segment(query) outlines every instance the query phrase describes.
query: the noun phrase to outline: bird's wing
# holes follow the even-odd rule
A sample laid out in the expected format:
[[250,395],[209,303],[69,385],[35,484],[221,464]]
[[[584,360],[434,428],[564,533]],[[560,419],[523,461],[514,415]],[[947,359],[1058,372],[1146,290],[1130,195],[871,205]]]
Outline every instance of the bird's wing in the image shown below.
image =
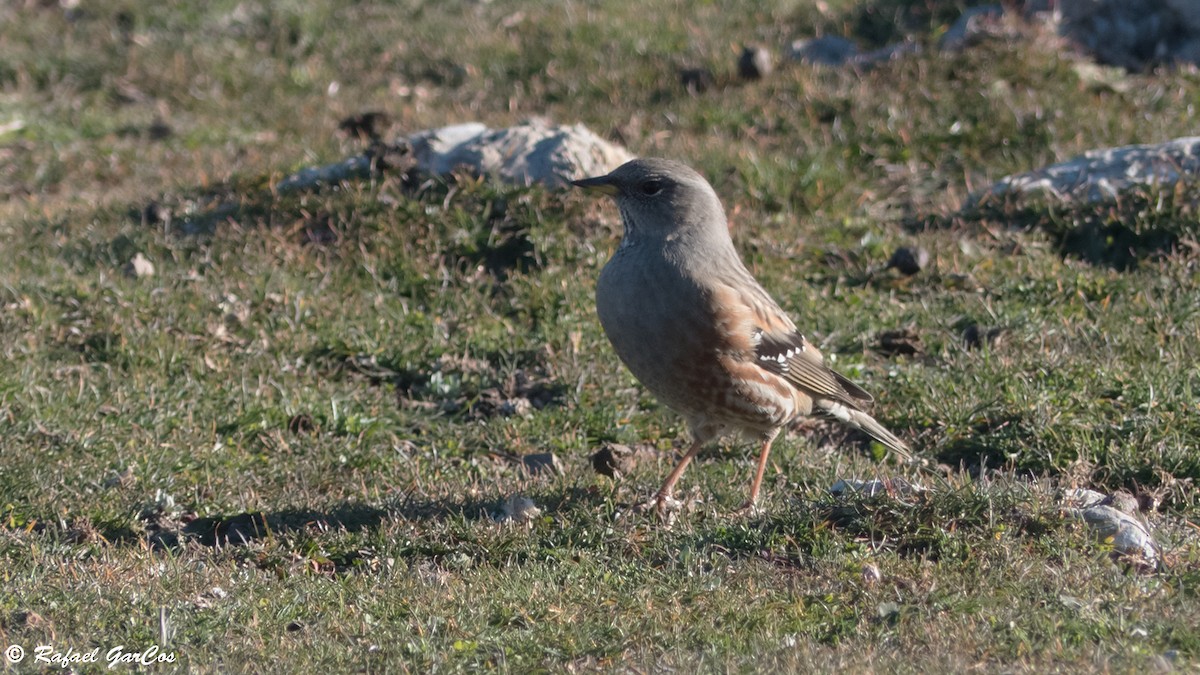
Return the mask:
[[787,315],[761,287],[747,274],[744,282],[735,287],[731,285],[717,285],[712,295],[716,324],[726,349],[743,354],[758,367],[781,377],[801,391],[818,399],[827,399],[845,404],[855,409],[862,409],[873,402],[872,396],[824,364],[822,355],[799,331]]
[[823,358],[817,349],[798,332],[782,333],[761,330],[755,355],[759,366],[765,370],[777,374],[799,389],[817,398],[827,398],[861,409],[873,403],[873,397],[845,377],[824,365]]

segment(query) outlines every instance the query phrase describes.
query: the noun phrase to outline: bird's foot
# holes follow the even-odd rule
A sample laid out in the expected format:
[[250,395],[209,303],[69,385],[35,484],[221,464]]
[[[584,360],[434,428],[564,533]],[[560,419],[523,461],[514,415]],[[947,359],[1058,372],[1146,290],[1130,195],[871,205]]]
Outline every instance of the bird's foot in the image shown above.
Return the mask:
[[645,513],[652,510],[660,517],[664,517],[682,510],[684,503],[668,494],[659,493],[649,500],[635,507],[635,511],[639,513]]
[[732,513],[735,517],[751,518],[759,516],[764,513],[763,509],[756,504],[756,502],[748,500]]
[[670,495],[656,494],[654,497],[633,507],[628,511],[618,515],[619,519],[627,515],[652,513],[665,522],[669,524],[674,521],[676,514],[683,509],[684,504]]

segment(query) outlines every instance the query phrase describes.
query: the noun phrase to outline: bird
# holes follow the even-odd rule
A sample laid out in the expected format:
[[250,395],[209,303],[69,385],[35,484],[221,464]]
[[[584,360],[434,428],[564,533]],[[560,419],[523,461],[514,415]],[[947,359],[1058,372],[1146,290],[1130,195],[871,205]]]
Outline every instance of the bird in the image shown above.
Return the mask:
[[773,442],[790,421],[806,416],[822,414],[864,432],[910,462],[910,447],[867,413],[873,396],[825,364],[823,356],[745,267],[733,243],[723,205],[711,185],[697,171],[675,160],[642,157],[625,163],[608,174],[571,181],[577,187],[611,197],[619,208],[624,230],[620,242],[598,277],[595,295],[598,318],[613,349],[628,369],[660,402],[683,417],[691,435],[691,444],[644,509],[654,508],[661,515],[680,506],[673,496],[674,487],[691,461],[706,444],[731,432],[740,432],[762,443],[748,499],[738,511],[755,512],[764,472]]

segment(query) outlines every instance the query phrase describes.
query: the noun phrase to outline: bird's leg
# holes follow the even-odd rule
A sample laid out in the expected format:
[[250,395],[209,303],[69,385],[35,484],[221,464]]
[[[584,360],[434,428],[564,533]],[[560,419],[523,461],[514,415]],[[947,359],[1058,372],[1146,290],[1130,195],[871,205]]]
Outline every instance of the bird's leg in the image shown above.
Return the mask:
[[653,507],[661,516],[665,511],[677,509],[679,504],[672,496],[674,487],[686,468],[705,443],[706,439],[698,436],[693,442],[685,454],[667,477],[653,499],[642,506],[643,510]]
[[746,502],[738,509],[738,513],[753,515],[757,509],[757,500],[774,437],[773,436],[766,439],[763,444],[758,463],[756,474],[750,490],[749,496]]

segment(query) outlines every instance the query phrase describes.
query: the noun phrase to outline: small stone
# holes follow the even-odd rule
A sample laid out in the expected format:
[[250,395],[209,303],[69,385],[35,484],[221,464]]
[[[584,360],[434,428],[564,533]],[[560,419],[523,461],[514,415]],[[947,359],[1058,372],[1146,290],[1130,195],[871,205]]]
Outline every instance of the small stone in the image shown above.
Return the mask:
[[136,477],[132,465],[119,472],[113,472],[103,481],[103,486],[108,489],[120,487],[127,487],[136,483]]
[[1085,488],[1074,488],[1065,491],[1062,496],[1062,501],[1074,508],[1079,509],[1083,509],[1103,504],[1109,499],[1105,494]]
[[876,351],[885,355],[915,355],[923,352],[923,346],[919,335],[913,328],[901,328],[881,332],[878,336],[878,344]]
[[902,609],[898,603],[889,601],[878,604],[877,614],[880,621],[891,623],[895,621],[900,616]]
[[1138,499],[1128,492],[1122,490],[1116,492],[1109,496],[1107,501],[1109,505],[1126,514],[1133,515],[1139,511],[1139,504]]
[[1161,501],[1162,493],[1154,492],[1140,492],[1137,496],[1139,510],[1143,512],[1151,512],[1155,511],[1159,508]]
[[998,4],[970,8],[965,10],[955,23],[942,36],[939,42],[939,47],[944,50],[958,51],[974,45],[982,40],[988,33],[991,28],[988,24],[1000,21],[1004,14],[1004,7]]
[[498,414],[504,417],[511,417],[515,416],[524,417],[529,416],[533,411],[533,406],[528,398],[518,396],[501,401],[497,409]]
[[833,36],[797,40],[792,43],[789,55],[790,59],[813,65],[834,66],[840,66],[859,54],[858,47],[852,42],[844,38]]
[[743,79],[756,80],[764,78],[773,71],[774,63],[770,51],[763,47],[755,45],[750,45],[743,48],[738,60],[738,73]]
[[381,138],[383,128],[391,124],[390,118],[385,112],[377,111],[366,111],[342,119],[338,125],[338,130],[350,137],[365,140],[376,140]]
[[498,520],[524,523],[528,522],[541,515],[542,511],[532,500],[526,497],[518,495],[512,495],[503,502],[501,512]]
[[550,452],[544,453],[535,453],[523,456],[521,459],[522,465],[530,475],[539,475],[547,473],[557,475],[563,475],[563,470],[561,462],[554,453]]
[[592,466],[597,473],[613,478],[618,478],[632,470],[636,465],[636,451],[630,446],[612,443],[607,443],[590,456]]
[[892,255],[887,265],[887,269],[895,268],[903,274],[910,276],[917,274],[930,263],[930,254],[925,248],[919,247],[899,247]]
[[161,119],[156,119],[151,123],[147,129],[147,135],[152,140],[162,140],[170,137],[173,133],[173,128]]
[[19,609],[12,612],[6,620],[0,620],[0,626],[16,629],[36,629],[48,627],[49,622],[40,615],[30,610]]
[[310,415],[301,413],[292,416],[288,422],[288,430],[293,434],[299,435],[311,433],[315,428],[315,423],[313,419]]
[[969,349],[979,349],[985,347],[993,348],[999,346],[1002,342],[1006,330],[1000,327],[984,328],[976,324],[972,324],[963,331],[962,337],[965,346]]
[[873,586],[882,580],[881,572],[876,565],[869,563],[864,563],[861,570],[861,575],[864,585],[868,586]]
[[1092,529],[1099,539],[1111,542],[1114,553],[1139,557],[1148,566],[1157,566],[1159,559],[1158,547],[1146,526],[1130,515],[1110,506],[1100,505],[1081,510],[1069,509],[1068,513],[1085,521]]
[[169,222],[171,218],[171,213],[169,208],[156,201],[151,201],[136,214],[144,225],[150,225]]
[[919,54],[922,50],[918,42],[905,41],[885,46],[870,52],[859,54],[850,59],[850,64],[864,72],[884,63],[894,61],[909,55]]
[[126,266],[125,271],[126,275],[135,278],[140,278],[151,277],[155,275],[155,265],[139,251]]
[[679,78],[682,85],[690,94],[695,95],[702,94],[715,86],[715,79],[711,71],[705,68],[684,68],[679,71]]

